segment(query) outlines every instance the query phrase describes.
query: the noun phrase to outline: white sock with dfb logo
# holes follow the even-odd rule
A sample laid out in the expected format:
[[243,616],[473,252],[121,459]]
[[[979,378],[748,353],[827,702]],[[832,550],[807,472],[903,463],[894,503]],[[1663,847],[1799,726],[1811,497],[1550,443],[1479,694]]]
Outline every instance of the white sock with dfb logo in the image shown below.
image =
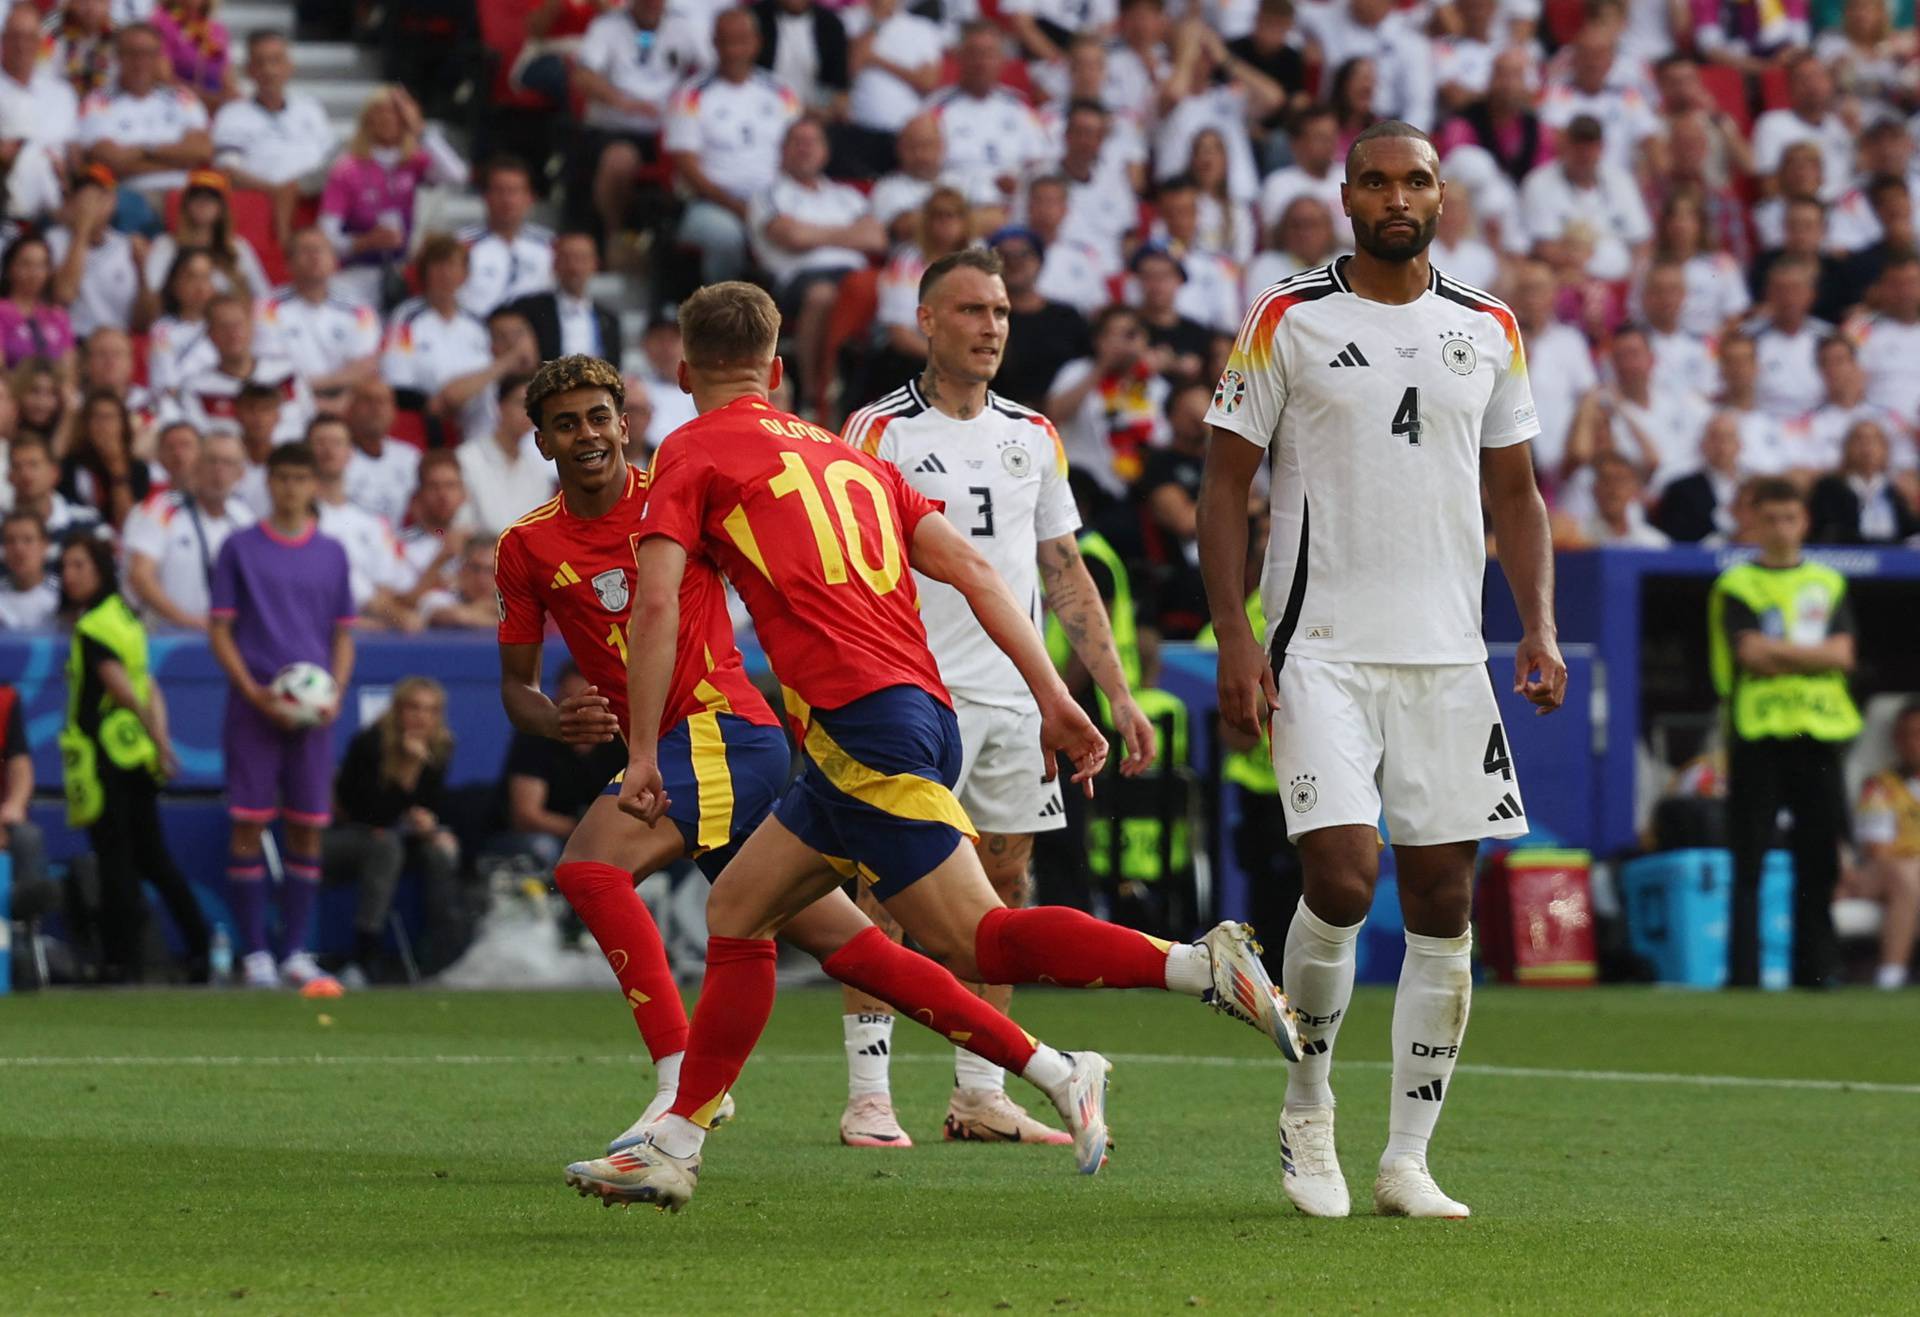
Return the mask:
[[1358,936],[1362,923],[1344,927],[1328,924],[1312,912],[1302,898],[1289,928],[1283,953],[1282,988],[1296,1014],[1296,1024],[1306,1053],[1300,1062],[1290,1066],[1285,1105],[1293,1109],[1328,1106],[1334,1102],[1329,1080],[1334,1040],[1352,997]]
[[886,1095],[889,1091],[890,1046],[894,1017],[890,1014],[860,1013],[843,1015],[844,1042],[849,1066],[849,1098],[873,1094]]
[[1382,1165],[1411,1155],[1424,1163],[1427,1148],[1449,1089],[1468,1019],[1471,997],[1471,931],[1456,937],[1431,937],[1409,932],[1405,936],[1407,947],[1396,994],[1392,1030],[1393,1053],[1389,1143],[1382,1157]]

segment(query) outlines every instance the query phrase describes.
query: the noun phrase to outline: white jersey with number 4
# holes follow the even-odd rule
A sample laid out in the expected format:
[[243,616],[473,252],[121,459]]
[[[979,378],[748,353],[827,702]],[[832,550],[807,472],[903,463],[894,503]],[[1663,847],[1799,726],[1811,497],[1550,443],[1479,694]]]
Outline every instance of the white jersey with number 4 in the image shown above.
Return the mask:
[[1481,607],[1485,554],[1480,488],[1480,450],[1523,443],[1539,433],[1517,324],[1499,300],[1432,271],[1427,290],[1411,304],[1386,304],[1355,295],[1343,274],[1345,258],[1270,286],[1253,301],[1220,379],[1207,421],[1273,453],[1272,522],[1261,587],[1273,652],[1355,663],[1444,664],[1485,662]]
[[[914,382],[849,416],[843,435],[846,443],[894,464],[913,488],[943,504],[946,516],[989,561],[1039,626],[1042,614],[1036,557],[1039,542],[1076,533],[1081,523],[1068,486],[1065,454],[1053,425],[1044,416],[988,392],[986,408],[969,420],[954,419],[928,404]],[[929,645],[951,694],[961,700],[1016,709],[1032,709],[1033,698],[1015,666],[983,631],[960,591],[915,573]]]

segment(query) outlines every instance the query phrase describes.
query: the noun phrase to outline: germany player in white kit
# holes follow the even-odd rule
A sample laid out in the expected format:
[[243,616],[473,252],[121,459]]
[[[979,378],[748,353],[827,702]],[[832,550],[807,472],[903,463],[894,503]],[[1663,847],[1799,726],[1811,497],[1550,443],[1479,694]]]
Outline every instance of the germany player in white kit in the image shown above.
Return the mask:
[[[847,418],[844,441],[894,464],[913,487],[944,505],[946,515],[995,568],[1040,626],[1042,595],[1111,705],[1113,725],[1127,746],[1121,772],[1136,774],[1155,760],[1155,733],[1130,693],[1101,600],[1077,549],[1079,517],[1068,486],[1064,451],[1051,421],[989,391],[1006,346],[1010,307],[996,255],[972,248],[934,262],[920,280],[918,321],[929,343],[928,366],[918,379]],[[980,834],[979,855],[1000,899],[1013,908],[1029,904],[1033,834],[1066,826],[1060,784],[1043,779],[1038,709],[1019,672],[982,629],[961,593],[947,585],[915,574],[929,645],[954,703],[964,751],[956,795]],[[911,1147],[891,1108],[888,1071],[892,1017],[886,1006],[849,988],[845,994],[844,1032],[850,1071],[849,1101],[841,1122],[841,1139],[854,1147]],[[1004,1093],[1004,1072],[971,1053],[956,1049],[955,1084],[943,1131],[947,1140],[1064,1143],[1071,1137],[1034,1120]],[[1011,987],[977,988],[1003,1014],[1011,998]],[[885,909],[863,898],[869,916],[898,935]]]
[[[1282,986],[1297,1011],[1306,1054],[1291,1070],[1279,1128],[1285,1191],[1304,1213],[1344,1217],[1351,1204],[1335,1153],[1330,1072],[1335,1037],[1352,995],[1356,938],[1378,878],[1378,821],[1383,813],[1395,855],[1408,944],[1394,1007],[1390,1137],[1374,1188],[1379,1213],[1462,1218],[1469,1210],[1436,1187],[1425,1156],[1459,1053],[1470,1002],[1470,891],[1478,841],[1526,832],[1525,807],[1486,667],[1480,608],[1485,556],[1482,496],[1524,627],[1513,683],[1544,714],[1562,703],[1566,677],[1554,629],[1548,519],[1534,479],[1529,440],[1538,432],[1518,327],[1504,304],[1431,268],[1427,252],[1445,196],[1432,144],[1414,127],[1391,121],[1367,128],[1350,149],[1343,191],[1356,253],[1266,288],[1250,307],[1207,416],[1213,432],[1199,505],[1202,566],[1218,640],[1221,715],[1244,734],[1270,728],[1283,820],[1302,857],[1304,895],[1286,939]],[[1261,589],[1270,635],[1256,639],[1242,609],[1249,484],[1270,453],[1272,521]]]

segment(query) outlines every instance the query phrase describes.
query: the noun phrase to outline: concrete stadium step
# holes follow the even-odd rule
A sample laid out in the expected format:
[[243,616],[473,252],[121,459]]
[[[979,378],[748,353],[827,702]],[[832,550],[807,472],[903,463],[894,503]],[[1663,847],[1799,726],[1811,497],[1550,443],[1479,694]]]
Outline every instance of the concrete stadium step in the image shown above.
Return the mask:
[[293,5],[287,0],[242,0],[220,6],[216,16],[227,28],[236,47],[244,47],[245,35],[255,30],[274,29],[291,34],[294,29],[296,17]]
[[324,80],[377,80],[380,75],[379,61],[374,52],[348,42],[295,42],[292,48],[293,61],[301,86]]

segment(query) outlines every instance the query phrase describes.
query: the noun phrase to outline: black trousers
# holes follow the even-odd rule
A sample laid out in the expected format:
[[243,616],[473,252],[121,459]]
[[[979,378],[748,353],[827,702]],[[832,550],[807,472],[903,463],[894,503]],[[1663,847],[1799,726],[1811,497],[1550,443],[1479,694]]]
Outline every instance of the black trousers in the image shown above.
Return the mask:
[[1831,918],[1831,905],[1838,878],[1838,851],[1848,829],[1839,745],[1801,737],[1730,742],[1728,818],[1734,876],[1729,927],[1729,986],[1756,987],[1760,982],[1759,889],[1764,856],[1774,837],[1778,815],[1784,809],[1792,815],[1789,843],[1795,870],[1792,978],[1796,986],[1817,986],[1838,968],[1837,946]]
[[196,972],[204,972],[209,943],[208,925],[192,890],[170,855],[157,812],[159,787],[148,773],[124,773],[102,762],[100,770],[105,803],[101,818],[88,829],[98,868],[104,977],[111,981],[139,982],[142,971],[142,945],[146,916],[142,882],[152,882],[186,943]]

